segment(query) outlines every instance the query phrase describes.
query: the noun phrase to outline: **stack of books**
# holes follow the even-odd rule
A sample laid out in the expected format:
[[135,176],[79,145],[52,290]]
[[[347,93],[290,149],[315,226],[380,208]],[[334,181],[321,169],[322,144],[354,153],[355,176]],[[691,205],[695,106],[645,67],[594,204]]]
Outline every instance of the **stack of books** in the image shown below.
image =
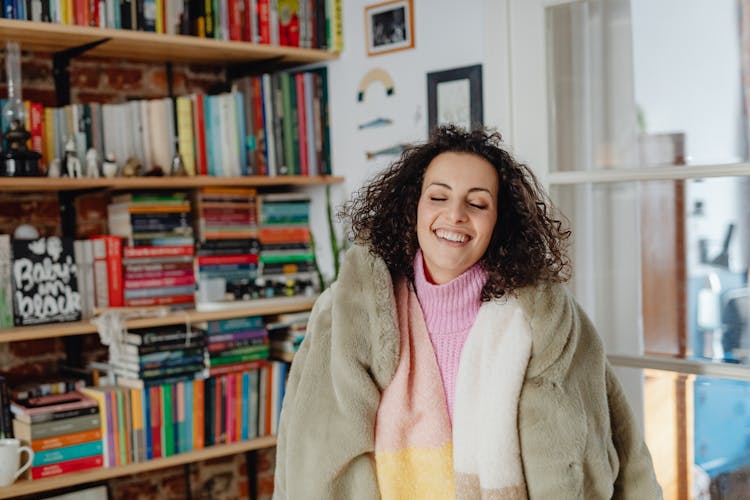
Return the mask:
[[273,193],[260,196],[260,236],[261,248],[260,259],[261,267],[260,274],[264,297],[289,296],[309,296],[315,292],[317,279],[315,268],[315,258],[312,250],[309,223],[310,199],[306,193]]
[[269,333],[270,345],[270,353],[272,357],[286,361],[290,361],[298,350],[305,336],[310,313],[309,311],[302,311],[304,312],[280,314],[273,322],[267,324],[266,327]]
[[210,321],[203,324],[207,333],[207,350],[209,354],[210,375],[205,384],[206,416],[206,444],[217,444],[249,439],[258,436],[261,423],[265,421],[267,376],[267,359],[269,355],[269,341],[262,317],[248,317],[244,318]]
[[12,401],[10,407],[14,417],[13,426],[15,437],[27,443],[35,452],[30,473],[32,479],[44,478],[99,467],[103,465],[103,449],[101,427],[101,417],[97,402],[78,391],[72,391],[67,393],[16,400]]
[[199,305],[252,299],[258,297],[256,282],[258,275],[258,259],[259,245],[257,233],[256,189],[240,188],[205,187],[197,192],[194,203],[198,236],[196,266],[198,281],[197,300]]
[[[103,239],[118,238],[122,240],[122,283],[119,289],[115,286],[109,302],[110,306],[123,305],[133,307],[168,305],[178,307],[191,307],[194,302],[195,279],[192,266],[194,240],[191,222],[191,205],[187,192],[159,192],[141,193],[136,192],[115,195],[108,207],[108,219],[111,236]],[[108,259],[117,259],[117,255],[112,256],[108,254]]]
[[122,335],[122,341],[114,343],[109,347],[109,356],[110,366],[116,376],[117,385],[131,388],[142,389],[156,385],[205,378],[206,374],[205,351],[205,332],[198,328],[189,328],[186,324],[143,329],[133,329]]

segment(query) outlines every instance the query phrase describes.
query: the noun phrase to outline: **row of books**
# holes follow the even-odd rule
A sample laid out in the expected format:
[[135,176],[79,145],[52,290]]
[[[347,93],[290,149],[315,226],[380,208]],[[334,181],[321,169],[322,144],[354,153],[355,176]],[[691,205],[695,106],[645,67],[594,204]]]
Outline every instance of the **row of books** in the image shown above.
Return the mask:
[[341,0],[96,0],[92,2],[85,0],[3,0],[2,18],[117,29],[128,29],[159,33],[191,35],[208,38],[307,48],[342,50],[341,23]]
[[[249,317],[205,322],[191,326],[150,328],[130,330],[112,339],[108,363],[94,363],[101,376],[88,379],[103,384],[85,386],[59,394],[18,398],[11,401],[13,435],[31,446],[36,454],[28,477],[37,479],[98,467],[112,467],[164,457],[219,444],[236,442],[277,433],[289,364],[269,359],[269,341],[266,324],[273,326],[298,324],[307,317],[296,313],[273,316],[268,323],[263,317]],[[28,387],[13,394],[41,394],[51,389],[40,385],[39,389]]]
[[167,384],[161,384],[139,389],[117,386],[85,387],[80,390],[59,395],[15,401],[10,405],[14,414],[13,435],[33,448],[35,453],[29,475],[32,480],[99,467],[114,467],[173,455],[219,444],[236,442],[276,433],[288,366],[280,361],[257,361],[254,369],[233,371],[212,377]]
[[[168,176],[175,151],[179,149],[188,175],[235,176],[258,175],[319,175],[331,173],[326,68],[300,72],[282,72],[238,79],[232,92],[215,95],[199,93],[177,97],[102,104],[98,103],[74,104],[55,108],[28,101],[27,128],[31,134],[28,146],[42,154],[42,164],[49,165],[54,158],[63,159],[66,146],[72,138],[78,158],[83,161],[89,148],[96,150],[99,160],[111,155],[120,168],[133,158],[141,167],[140,174],[151,172],[157,167]],[[7,127],[0,116],[0,127],[4,131]]]

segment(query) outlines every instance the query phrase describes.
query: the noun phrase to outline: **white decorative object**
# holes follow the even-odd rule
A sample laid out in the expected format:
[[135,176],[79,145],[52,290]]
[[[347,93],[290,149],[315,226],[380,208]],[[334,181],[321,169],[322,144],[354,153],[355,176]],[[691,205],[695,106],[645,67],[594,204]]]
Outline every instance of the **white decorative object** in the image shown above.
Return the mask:
[[113,152],[107,153],[102,165],[102,172],[104,176],[109,178],[116,177],[118,173],[118,166]]
[[74,141],[71,136],[66,143],[63,164],[63,175],[73,178],[82,178],[82,168],[81,163],[77,155]]
[[47,172],[48,177],[53,178],[59,178],[61,174],[61,163],[59,158],[53,158],[50,162]]
[[86,154],[86,167],[85,176],[91,178],[100,178],[99,169],[99,160],[97,151],[93,148],[89,148]]

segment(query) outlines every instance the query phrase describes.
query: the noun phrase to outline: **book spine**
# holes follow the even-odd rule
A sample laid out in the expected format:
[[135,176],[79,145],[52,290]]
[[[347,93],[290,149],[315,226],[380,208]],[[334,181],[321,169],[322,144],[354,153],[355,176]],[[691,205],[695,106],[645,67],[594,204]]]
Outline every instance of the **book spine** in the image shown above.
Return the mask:
[[94,429],[85,431],[35,440],[31,441],[31,447],[36,452],[51,450],[80,444],[95,441],[101,441],[102,437],[102,433],[101,429]]
[[100,440],[73,445],[55,449],[35,452],[32,464],[32,467],[37,467],[54,463],[78,459],[93,456],[102,456],[102,444]]
[[31,467],[31,477],[33,480],[56,476],[62,474],[80,471],[94,468],[101,467],[103,463],[103,459],[102,455],[98,455],[61,462],[53,464],[36,467]]
[[0,438],[13,438],[14,434],[10,404],[9,389],[6,378],[0,375]]

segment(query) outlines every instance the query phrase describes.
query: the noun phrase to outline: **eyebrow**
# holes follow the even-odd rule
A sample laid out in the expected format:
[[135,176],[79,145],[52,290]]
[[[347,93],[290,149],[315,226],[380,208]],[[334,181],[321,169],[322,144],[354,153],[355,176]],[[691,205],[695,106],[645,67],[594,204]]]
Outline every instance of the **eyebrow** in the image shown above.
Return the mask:
[[[435,186],[443,187],[449,190],[453,190],[451,186],[447,184],[439,182],[433,182],[428,185],[428,187]],[[491,195],[492,194],[490,190],[486,188],[477,187],[469,188],[469,192],[486,192]]]

